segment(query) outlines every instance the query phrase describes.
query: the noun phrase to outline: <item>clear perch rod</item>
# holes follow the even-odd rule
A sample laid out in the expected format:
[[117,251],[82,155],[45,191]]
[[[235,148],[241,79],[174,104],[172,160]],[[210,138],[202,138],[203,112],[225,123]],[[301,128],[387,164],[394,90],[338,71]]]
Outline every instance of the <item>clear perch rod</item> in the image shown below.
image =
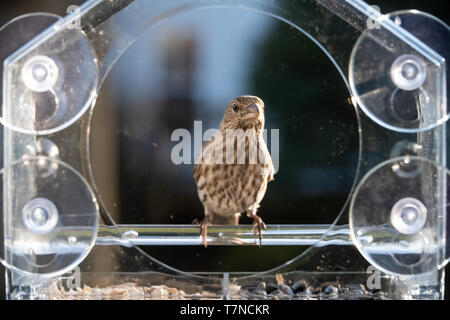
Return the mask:
[[[100,225],[96,245],[103,245],[142,246],[151,245],[202,245],[199,226],[193,225],[118,225],[110,226]],[[276,246],[291,245],[299,245],[304,246],[317,245],[321,246],[330,245],[352,245],[348,225],[336,226],[330,231],[331,225],[267,225],[267,230],[263,231],[262,245]],[[208,245],[258,245],[259,241],[253,232],[250,225],[241,225],[237,226],[229,225],[214,225],[208,227],[208,236],[207,241]]]

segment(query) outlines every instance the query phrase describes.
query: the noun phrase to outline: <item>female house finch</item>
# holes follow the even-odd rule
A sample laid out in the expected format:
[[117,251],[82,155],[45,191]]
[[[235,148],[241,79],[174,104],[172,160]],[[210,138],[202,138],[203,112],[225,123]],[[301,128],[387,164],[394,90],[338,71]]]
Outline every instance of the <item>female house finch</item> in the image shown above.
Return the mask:
[[253,228],[255,234],[259,236],[260,246],[262,239],[262,228],[266,229],[264,222],[256,213],[260,203],[265,194],[268,182],[273,180],[274,170],[271,157],[263,138],[263,132],[265,120],[264,115],[264,102],[256,96],[243,95],[233,99],[228,105],[218,131],[209,141],[205,143],[194,168],[194,178],[196,182],[199,197],[204,207],[205,218],[200,222],[204,247],[207,247],[207,225],[211,223],[230,224],[238,224],[241,212],[246,212],[248,216],[254,219]]

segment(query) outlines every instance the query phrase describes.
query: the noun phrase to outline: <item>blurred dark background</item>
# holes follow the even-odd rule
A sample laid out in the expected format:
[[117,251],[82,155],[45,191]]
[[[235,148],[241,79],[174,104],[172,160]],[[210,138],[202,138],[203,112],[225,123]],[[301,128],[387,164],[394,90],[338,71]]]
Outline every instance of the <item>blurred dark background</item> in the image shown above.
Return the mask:
[[[171,158],[171,150],[177,143],[170,140],[173,130],[181,128],[187,129],[193,137],[193,121],[202,121],[203,131],[218,127],[227,103],[234,97],[243,94],[257,95],[266,102],[266,129],[279,129],[279,170],[262,203],[258,214],[269,224],[329,224],[333,222],[346,201],[354,180],[358,157],[358,130],[355,113],[349,101],[349,93],[336,68],[320,49],[307,37],[284,23],[258,13],[234,9],[210,9],[177,16],[146,31],[121,57],[108,76],[99,94],[91,128],[91,161],[95,182],[106,213],[118,224],[187,224],[204,216],[192,176],[193,164],[175,165]],[[145,248],[153,257],[186,271],[257,271],[274,267],[298,255],[298,248],[265,247],[257,250],[251,247],[223,247],[205,248],[183,246],[174,248],[162,247]],[[4,1],[0,17],[0,26],[20,15],[32,12],[49,12],[64,16],[69,5],[79,5],[84,1],[28,1]],[[433,14],[448,24],[449,18],[444,2],[405,1],[371,1],[385,13],[402,9],[417,9]],[[248,219],[242,218],[240,223],[251,223]],[[118,262],[120,270],[127,270]],[[269,139],[269,151],[273,141]]]
[[[257,95],[265,101],[266,126],[270,138],[273,129],[279,130],[279,153],[272,156],[279,170],[269,187],[258,214],[269,224],[331,224],[342,209],[352,187],[358,161],[358,130],[355,112],[349,101],[346,86],[334,65],[318,47],[304,35],[283,22],[253,11],[227,8],[213,8],[178,15],[147,30],[125,53],[113,68],[101,90],[92,122],[91,158],[95,181],[106,209],[116,223],[127,224],[188,224],[203,217],[203,210],[193,178],[193,160],[197,155],[191,152],[190,163],[176,165],[172,158],[172,150],[179,141],[171,141],[171,134],[178,129],[185,129],[190,132],[193,146],[194,134],[194,121],[202,121],[202,131],[218,127],[227,104],[233,97],[245,94]],[[157,259],[184,271],[260,271],[275,267],[299,254],[298,247],[218,247],[203,248],[198,246],[169,247],[156,246],[142,248]],[[278,141],[269,140],[269,150]],[[243,217],[241,223],[251,223],[250,219]]]

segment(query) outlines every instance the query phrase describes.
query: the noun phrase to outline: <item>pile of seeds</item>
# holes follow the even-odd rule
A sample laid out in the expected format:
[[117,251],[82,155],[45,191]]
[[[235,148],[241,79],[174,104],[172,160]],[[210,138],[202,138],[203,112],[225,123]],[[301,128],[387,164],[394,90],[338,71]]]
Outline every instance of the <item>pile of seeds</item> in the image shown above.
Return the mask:
[[[283,278],[277,275],[276,279],[277,283],[267,283],[262,281],[253,286],[241,286],[230,284],[226,297],[228,299],[233,299],[252,300],[257,299],[280,300],[302,299],[313,300],[338,300],[387,299],[380,290],[367,290],[362,284],[340,284],[333,282],[328,282],[322,283],[320,287],[310,285],[304,280],[300,280],[290,285],[286,284]],[[81,288],[72,289],[68,290],[60,287],[55,283],[46,289],[42,296],[44,299],[67,300],[188,300],[221,299],[225,298],[220,294],[205,291],[189,294],[182,290],[164,285],[140,286],[132,282],[128,282],[118,285],[113,285],[102,288],[92,287],[85,285]]]
[[55,282],[51,286],[46,289],[43,295],[44,299],[57,300],[172,300],[195,299],[212,299],[216,298],[216,295],[210,292],[205,291],[191,295],[187,294],[182,290],[180,290],[163,285],[147,286],[139,286],[134,283],[125,283],[118,285],[114,285],[101,288],[95,287],[95,288],[84,285],[83,288],[79,288],[67,290],[63,288],[58,288]]
[[336,283],[325,283],[320,287],[314,287],[307,284],[303,279],[290,286],[283,283],[274,284],[262,282],[259,283],[255,286],[247,286],[242,288],[239,293],[240,296],[232,297],[238,299],[252,299],[287,300],[295,299],[304,300],[358,300],[373,299],[377,300],[386,298],[380,290],[366,290],[363,285],[357,284],[340,285]]

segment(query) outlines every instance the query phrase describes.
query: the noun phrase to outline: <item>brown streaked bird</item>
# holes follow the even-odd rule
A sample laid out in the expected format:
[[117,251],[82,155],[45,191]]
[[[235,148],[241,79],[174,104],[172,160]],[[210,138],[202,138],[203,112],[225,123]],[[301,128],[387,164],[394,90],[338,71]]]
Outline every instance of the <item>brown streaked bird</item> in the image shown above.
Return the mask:
[[238,224],[240,215],[244,212],[253,219],[253,230],[259,237],[259,245],[262,241],[262,229],[266,229],[264,222],[256,213],[260,203],[265,194],[268,182],[274,179],[274,169],[271,157],[263,137],[263,131],[265,122],[263,101],[256,96],[244,95],[235,98],[228,104],[218,131],[209,141],[205,143],[194,168],[194,177],[197,187],[199,197],[204,207],[204,219],[200,222],[203,245],[207,247],[207,225],[212,224]]

